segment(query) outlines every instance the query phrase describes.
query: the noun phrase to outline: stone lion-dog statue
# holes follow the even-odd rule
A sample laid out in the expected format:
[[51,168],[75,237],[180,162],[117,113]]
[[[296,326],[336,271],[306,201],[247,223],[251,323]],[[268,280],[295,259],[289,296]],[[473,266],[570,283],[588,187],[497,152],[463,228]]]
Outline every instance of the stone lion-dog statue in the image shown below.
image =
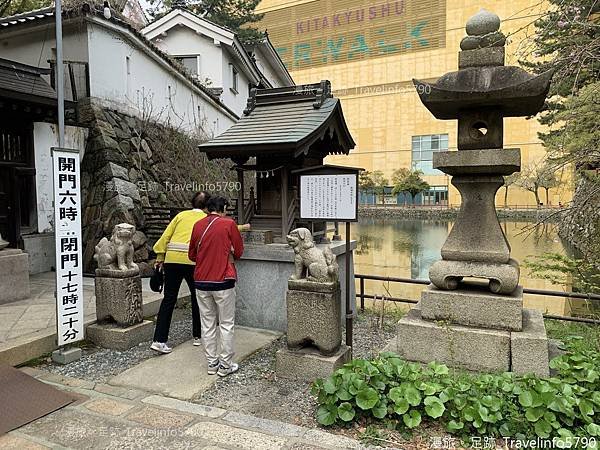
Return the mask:
[[338,280],[338,265],[329,245],[321,249],[315,246],[311,231],[304,228],[298,228],[291,231],[287,238],[288,243],[295,252],[294,264],[295,262],[295,273],[289,278],[295,280],[305,279],[309,281],[322,282],[334,282]]
[[122,223],[115,226],[110,241],[106,237],[102,238],[95,248],[95,253],[94,258],[97,262],[99,269],[107,269],[125,271],[138,270],[138,266],[133,261],[134,254],[133,237],[136,231],[135,226],[127,223]]

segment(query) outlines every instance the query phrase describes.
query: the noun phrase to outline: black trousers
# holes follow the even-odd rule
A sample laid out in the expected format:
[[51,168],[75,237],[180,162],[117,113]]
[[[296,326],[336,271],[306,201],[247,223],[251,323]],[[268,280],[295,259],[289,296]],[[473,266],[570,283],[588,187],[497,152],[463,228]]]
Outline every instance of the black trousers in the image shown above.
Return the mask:
[[185,280],[189,288],[191,294],[192,312],[192,329],[194,338],[201,338],[201,329],[199,309],[196,299],[196,293],[193,275],[195,266],[190,264],[164,263],[163,268],[165,278],[164,285],[164,297],[159,308],[154,336],[154,342],[167,343],[173,313],[177,300],[180,287],[183,280]]

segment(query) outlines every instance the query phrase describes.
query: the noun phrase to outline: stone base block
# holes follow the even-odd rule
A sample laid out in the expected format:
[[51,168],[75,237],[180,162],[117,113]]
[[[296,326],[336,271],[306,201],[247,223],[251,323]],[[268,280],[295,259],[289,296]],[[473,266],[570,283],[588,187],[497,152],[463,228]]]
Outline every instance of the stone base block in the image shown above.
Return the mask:
[[127,327],[121,327],[115,324],[95,324],[89,325],[86,329],[86,335],[88,339],[98,346],[111,349],[120,350],[126,350],[138,345],[142,342],[151,340],[154,332],[154,323],[145,319],[143,322]]
[[339,283],[320,283],[290,280],[289,289],[286,296],[287,310],[287,320],[288,328],[287,337],[288,345],[291,349],[303,347],[307,344],[312,344],[320,350],[325,355],[333,354],[339,348],[342,338],[342,331],[339,319],[341,312],[341,304]]
[[96,306],[96,315],[99,322],[111,320],[122,326],[130,326],[141,322],[143,318],[142,304],[142,287],[139,275],[124,277],[111,277],[102,276],[102,270],[98,269],[96,272],[95,284]]
[[410,310],[406,316],[399,321],[396,345],[394,350],[405,359],[418,362],[427,363],[434,361],[472,371],[487,372],[508,371],[510,367],[510,355],[511,345],[510,332],[499,330],[489,330],[427,321],[422,319],[420,304]]
[[478,285],[459,284],[459,290],[451,291],[440,290],[431,284],[422,294],[421,307],[422,318],[429,320],[446,320],[454,324],[485,328],[515,331],[521,331],[523,324],[523,292],[522,287],[518,287],[511,295],[500,295],[482,291]]
[[273,243],[273,235],[272,230],[251,230],[242,232],[242,236],[245,244],[249,245],[254,244],[269,244]]
[[0,304],[7,303],[28,298],[30,295],[29,270],[29,265],[28,254],[18,249],[5,249],[0,251]]
[[53,361],[58,364],[65,365],[80,359],[82,355],[82,350],[78,347],[73,347],[66,349],[61,349],[53,351],[51,356]]
[[523,309],[523,328],[521,332],[511,332],[511,371],[520,374],[531,373],[545,377],[549,376],[549,344],[546,332],[542,312],[535,310]]
[[325,378],[329,376],[336,370],[351,360],[351,348],[342,344],[338,351],[330,356],[325,356],[321,354],[316,350],[312,348],[306,348],[298,350],[280,349],[276,354],[276,373],[278,377],[310,382],[318,378]]

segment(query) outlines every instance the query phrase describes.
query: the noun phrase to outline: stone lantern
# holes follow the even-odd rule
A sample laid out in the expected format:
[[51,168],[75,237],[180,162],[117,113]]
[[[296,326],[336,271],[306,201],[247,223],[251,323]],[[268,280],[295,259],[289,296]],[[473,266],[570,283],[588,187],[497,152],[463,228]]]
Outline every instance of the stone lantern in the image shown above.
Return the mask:
[[473,370],[548,373],[548,343],[541,312],[523,309],[518,263],[510,257],[510,247],[502,230],[495,209],[495,194],[503,184],[503,177],[520,170],[520,148],[503,148],[503,117],[532,116],[542,109],[549,88],[552,70],[535,77],[518,67],[504,65],[506,39],[500,30],[500,18],[495,14],[483,9],[467,21],[466,28],[467,35],[460,43],[459,70],[442,75],[434,84],[413,80],[422,102],[435,117],[442,120],[458,120],[458,151],[434,153],[432,166],[452,176],[452,183],[463,197],[459,215],[441,251],[442,260],[433,264],[430,270],[431,284],[423,294],[421,301],[399,324],[397,350],[408,359],[425,362],[433,360]]

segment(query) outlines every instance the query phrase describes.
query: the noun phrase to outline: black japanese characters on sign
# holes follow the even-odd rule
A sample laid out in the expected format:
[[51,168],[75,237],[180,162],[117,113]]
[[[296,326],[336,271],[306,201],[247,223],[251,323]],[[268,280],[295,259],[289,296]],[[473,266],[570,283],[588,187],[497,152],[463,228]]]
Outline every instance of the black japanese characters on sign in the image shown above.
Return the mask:
[[79,155],[76,150],[53,148],[54,190],[56,257],[56,287],[58,346],[78,341],[84,338],[83,288],[82,284],[83,272],[82,261],[81,208]]
[[300,218],[305,219],[316,219],[330,221],[357,221],[358,189],[358,169],[340,170],[337,174],[335,170],[325,166],[318,172],[309,172],[300,174]]

